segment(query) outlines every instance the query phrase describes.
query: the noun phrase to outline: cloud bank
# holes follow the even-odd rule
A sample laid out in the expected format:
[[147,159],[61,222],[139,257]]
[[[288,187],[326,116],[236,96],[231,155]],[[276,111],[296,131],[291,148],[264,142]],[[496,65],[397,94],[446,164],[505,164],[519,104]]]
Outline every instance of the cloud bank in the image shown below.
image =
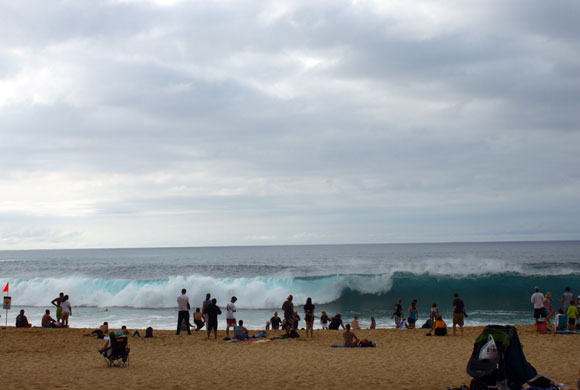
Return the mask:
[[176,0],[82,1],[23,1],[0,4],[0,237],[0,249],[396,242],[580,239],[580,136],[578,118],[580,107],[580,5],[571,2],[513,1],[440,2],[436,1],[182,1]]

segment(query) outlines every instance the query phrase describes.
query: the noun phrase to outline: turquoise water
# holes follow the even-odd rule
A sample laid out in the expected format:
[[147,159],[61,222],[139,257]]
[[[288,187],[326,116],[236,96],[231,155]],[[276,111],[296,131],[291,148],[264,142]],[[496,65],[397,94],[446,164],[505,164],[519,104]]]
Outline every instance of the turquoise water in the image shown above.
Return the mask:
[[113,326],[173,328],[176,320],[176,298],[182,288],[187,288],[193,308],[200,305],[206,292],[211,292],[223,307],[232,295],[238,296],[238,317],[252,328],[262,328],[274,311],[279,310],[288,293],[294,295],[296,304],[302,304],[311,296],[319,312],[324,309],[331,314],[340,312],[348,322],[357,314],[363,326],[368,325],[373,315],[379,327],[392,327],[391,313],[393,304],[400,297],[406,309],[412,299],[419,299],[420,324],[433,303],[437,303],[444,317],[449,319],[453,292],[458,292],[465,302],[469,315],[466,325],[478,325],[491,323],[518,324],[532,323],[532,307],[529,301],[534,286],[539,285],[542,291],[554,293],[553,304],[557,307],[565,286],[580,293],[580,241],[569,242],[409,244],[290,246],[251,247],[12,251],[0,251],[0,285],[9,281],[13,305],[8,317],[11,324],[19,308],[24,308],[33,323],[38,323],[44,310],[51,307],[49,303],[61,290],[70,295],[73,308],[72,327],[93,327],[107,320]]

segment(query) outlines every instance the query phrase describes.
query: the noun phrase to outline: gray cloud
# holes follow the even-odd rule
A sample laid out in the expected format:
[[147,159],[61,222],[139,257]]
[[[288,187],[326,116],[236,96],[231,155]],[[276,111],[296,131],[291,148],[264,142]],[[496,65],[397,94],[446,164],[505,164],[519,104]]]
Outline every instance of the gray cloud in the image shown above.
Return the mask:
[[450,6],[436,2],[248,2],[176,2],[167,5],[146,1],[90,1],[54,3],[20,2],[1,5],[0,27],[0,109],[0,248],[197,245],[540,239],[578,239],[580,225],[577,198],[580,190],[577,116],[580,93],[577,5],[494,1]]

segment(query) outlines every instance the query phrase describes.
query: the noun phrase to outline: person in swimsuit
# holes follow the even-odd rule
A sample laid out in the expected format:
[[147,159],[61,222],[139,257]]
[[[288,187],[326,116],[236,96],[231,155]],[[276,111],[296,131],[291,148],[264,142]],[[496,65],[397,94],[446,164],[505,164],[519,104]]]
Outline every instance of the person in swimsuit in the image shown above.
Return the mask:
[[369,329],[374,330],[372,329],[376,329],[376,322],[374,317],[371,317],[371,324]]
[[306,336],[307,338],[310,330],[310,337],[314,337],[313,336],[314,311],[315,307],[312,303],[312,298],[308,297],[306,303],[304,306],[305,319],[306,325]]
[[205,323],[203,320],[203,316],[201,312],[199,306],[194,313],[193,315],[194,321],[195,326],[196,324],[196,329],[194,330],[198,331],[204,327]]
[[417,304],[417,299],[414,299],[411,304],[411,305],[408,310],[407,321],[409,330],[410,329],[415,329],[415,323],[418,319],[418,310],[416,306]]
[[62,323],[62,309],[60,306],[62,301],[64,297],[64,293],[62,292],[60,292],[58,297],[52,300],[51,303],[52,304],[55,306],[56,306],[56,317],[57,321]]
[[434,303],[430,311],[430,318],[433,324],[436,320],[436,318],[439,313],[439,310],[436,304],[437,303]]
[[351,328],[354,330],[360,330],[360,324],[359,326],[358,316],[354,316],[354,318],[352,322],[351,323]]

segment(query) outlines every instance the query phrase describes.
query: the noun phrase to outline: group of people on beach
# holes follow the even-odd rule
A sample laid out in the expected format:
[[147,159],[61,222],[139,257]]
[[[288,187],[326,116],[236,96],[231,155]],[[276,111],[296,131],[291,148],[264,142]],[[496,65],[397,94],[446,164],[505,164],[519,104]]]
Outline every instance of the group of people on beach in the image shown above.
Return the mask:
[[548,291],[544,296],[537,285],[531,297],[531,302],[534,308],[534,314],[535,324],[539,332],[542,333],[551,326],[551,318],[554,318],[557,330],[564,330],[575,331],[580,329],[580,325],[578,321],[580,309],[580,294],[576,300],[574,295],[571,291],[570,287],[566,287],[564,292],[557,313],[551,302],[552,293]]
[[[72,314],[72,308],[69,300],[69,296],[64,294],[63,292],[60,292],[59,296],[52,300],[50,304],[56,306],[56,319],[53,318],[49,309],[46,309],[41,321],[41,326],[44,328],[55,328],[68,327],[69,323],[69,318]],[[32,327],[23,309],[22,309],[16,319],[15,327],[19,328],[28,328]]]
[[[406,318],[403,314],[402,300],[398,299],[397,303],[393,307],[392,317],[395,322],[395,327],[399,329],[403,328],[416,329],[416,323],[419,317],[419,312],[417,306],[418,302],[415,298],[408,309]],[[437,336],[443,336],[447,335],[447,326],[440,313],[437,304],[433,302],[429,315],[429,319],[423,327],[431,329],[427,335],[435,334]],[[463,336],[463,332],[464,320],[467,315],[464,301],[460,298],[458,293],[454,293],[452,305],[453,307],[453,315],[452,319],[453,325],[453,335],[456,336],[456,327],[459,327],[461,336]]]

